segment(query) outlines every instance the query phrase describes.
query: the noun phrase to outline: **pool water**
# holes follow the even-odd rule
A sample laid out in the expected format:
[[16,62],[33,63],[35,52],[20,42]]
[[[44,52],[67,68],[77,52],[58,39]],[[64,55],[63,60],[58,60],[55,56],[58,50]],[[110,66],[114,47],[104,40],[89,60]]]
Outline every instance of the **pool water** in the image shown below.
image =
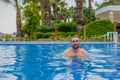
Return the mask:
[[55,44],[49,43],[51,44],[20,44],[10,45],[4,44],[6,45],[0,45],[0,80],[120,80],[120,46],[119,44],[109,43],[82,43],[80,46],[80,47],[85,49],[89,52],[90,56],[90,58],[85,60],[74,59],[70,59],[68,60],[61,56],[61,53],[66,49],[70,47],[71,46],[67,43],[68,44]]

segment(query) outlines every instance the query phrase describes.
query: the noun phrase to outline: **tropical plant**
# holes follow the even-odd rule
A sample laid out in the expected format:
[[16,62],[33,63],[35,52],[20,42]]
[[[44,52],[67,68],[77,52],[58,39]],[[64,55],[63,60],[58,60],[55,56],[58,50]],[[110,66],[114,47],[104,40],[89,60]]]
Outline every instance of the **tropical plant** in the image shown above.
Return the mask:
[[[87,7],[83,7],[84,19],[84,21],[86,24],[89,23],[89,14],[88,16],[89,12],[89,9]],[[94,21],[96,19],[95,16],[95,10],[92,10],[91,16],[91,20]]]
[[54,17],[55,21],[54,23],[59,23],[60,21],[60,12],[59,14],[60,10],[60,6],[61,0],[50,0],[53,10],[53,14],[55,18]]
[[61,1],[60,4],[60,23],[62,21],[67,22],[68,15],[67,17],[68,14],[66,13],[68,12],[67,5],[68,5],[65,1]]
[[37,30],[38,31],[40,24],[40,17],[41,17],[39,13],[40,9],[38,3],[33,1],[28,2],[26,3],[24,8],[23,9],[23,18],[25,22],[23,28],[22,29],[24,32],[25,33],[28,35],[30,40],[36,40],[37,39],[36,34]]
[[52,24],[51,21],[51,7],[50,0],[41,0],[40,2],[41,8],[42,20],[42,24],[45,25],[51,25]]
[[89,22],[93,21],[92,20],[92,4],[90,3],[94,0],[88,0],[89,5],[88,9],[89,7]]
[[77,5],[76,10],[76,19],[77,27],[76,32],[79,33],[80,33],[80,28],[82,27],[83,21],[83,10],[82,12],[83,6],[83,0],[75,0],[76,2],[76,7]]
[[76,9],[75,11],[76,8],[72,6],[71,7],[70,6],[68,10],[70,15],[67,14],[68,16],[71,20],[72,21],[76,22],[75,21],[75,15],[76,17],[75,13]]

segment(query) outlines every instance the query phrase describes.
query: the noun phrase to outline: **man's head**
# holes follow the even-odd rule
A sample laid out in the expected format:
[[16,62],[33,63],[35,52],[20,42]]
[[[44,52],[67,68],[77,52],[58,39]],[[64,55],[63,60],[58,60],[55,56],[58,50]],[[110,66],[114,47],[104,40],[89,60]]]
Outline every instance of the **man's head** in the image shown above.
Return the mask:
[[80,44],[80,40],[78,36],[76,35],[72,37],[70,41],[71,45],[73,49],[78,49]]

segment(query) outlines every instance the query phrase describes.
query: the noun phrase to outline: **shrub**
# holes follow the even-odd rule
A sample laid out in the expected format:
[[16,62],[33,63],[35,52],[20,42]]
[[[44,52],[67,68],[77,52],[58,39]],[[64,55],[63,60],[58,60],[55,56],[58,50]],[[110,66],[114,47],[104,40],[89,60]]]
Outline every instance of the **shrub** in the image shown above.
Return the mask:
[[42,32],[38,32],[37,35],[37,39],[42,38],[50,38],[50,36],[51,36],[55,33],[51,32],[44,33]]
[[72,36],[75,35],[75,32],[58,32],[58,35],[64,37]]
[[46,32],[44,33],[49,32],[53,32],[54,31],[54,27],[45,25],[41,25],[39,31],[42,32]]
[[76,23],[72,22],[68,23],[63,22],[65,23],[62,23],[58,24],[58,30],[61,32],[75,32],[76,30]]
[[75,22],[71,22],[67,23],[63,22],[65,23],[54,24],[53,26],[42,25],[40,26],[38,31],[41,32],[46,32],[44,33],[49,32],[54,32],[54,28],[57,27],[58,27],[58,32],[75,32],[76,30],[76,23]]
[[[96,20],[96,21],[89,23],[91,24],[86,25],[86,36],[89,37],[93,36],[94,35],[103,35],[107,33],[108,32],[113,32],[114,30],[114,24],[109,20]],[[83,36],[84,32],[84,28],[81,28],[81,33],[79,34]]]

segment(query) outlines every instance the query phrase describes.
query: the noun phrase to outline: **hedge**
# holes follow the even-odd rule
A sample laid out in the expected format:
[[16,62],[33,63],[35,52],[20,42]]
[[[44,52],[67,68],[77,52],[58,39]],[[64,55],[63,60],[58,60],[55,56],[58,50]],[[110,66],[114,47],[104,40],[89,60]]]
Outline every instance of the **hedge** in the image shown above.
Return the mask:
[[[109,20],[96,20],[96,21],[89,23],[91,24],[86,25],[86,36],[89,37],[93,36],[94,35],[103,35],[107,33],[108,32],[113,32],[114,30],[114,24]],[[81,28],[81,32],[80,35],[83,36],[84,32],[84,28],[85,27]]]

